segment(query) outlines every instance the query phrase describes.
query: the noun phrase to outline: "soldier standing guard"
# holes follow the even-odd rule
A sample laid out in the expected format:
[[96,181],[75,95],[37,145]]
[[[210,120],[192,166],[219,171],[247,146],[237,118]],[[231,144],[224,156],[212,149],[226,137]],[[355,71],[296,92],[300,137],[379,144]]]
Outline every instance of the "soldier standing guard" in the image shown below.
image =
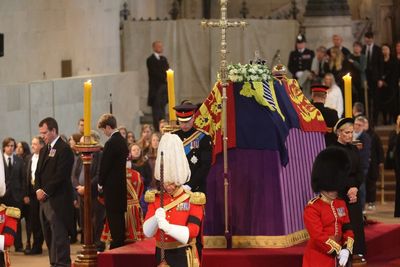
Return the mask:
[[333,130],[334,127],[339,119],[337,111],[328,107],[324,106],[326,100],[328,87],[324,85],[314,84],[316,85],[311,86],[312,96],[312,102],[315,107],[320,111],[325,121],[327,127],[327,131],[325,134],[325,139],[326,147],[336,143],[337,137]]
[[190,181],[184,185],[185,187],[193,192],[201,192],[206,193],[206,179],[211,166],[212,158],[212,143],[210,135],[206,132],[196,128],[193,126],[194,122],[194,115],[198,107],[189,101],[185,100],[179,105],[174,107],[180,127],[180,130],[174,131],[173,133],[179,136],[183,143],[186,156],[188,160],[191,172]]
[[346,182],[346,178],[350,172],[351,162],[344,149],[333,146],[326,149],[319,153],[314,162],[311,175],[311,184],[314,192],[319,193],[319,195],[308,202],[304,212],[304,220],[305,226],[310,236],[303,258],[303,267],[316,267],[323,266],[325,267],[346,266],[353,251],[354,237],[348,211],[344,200],[337,198],[338,192],[342,189]]
[[[193,126],[194,122],[194,115],[198,107],[187,100],[183,100],[180,105],[173,107],[176,111],[177,118],[180,128],[181,129],[174,132],[173,133],[179,136],[183,143],[186,156],[188,160],[191,172],[190,181],[184,185],[185,188],[193,192],[202,192],[206,194],[207,182],[207,177],[211,166],[212,158],[212,143],[210,135],[203,130],[197,129]],[[203,245],[203,241],[200,234],[196,243],[198,252],[201,260]]]
[[291,52],[289,56],[288,69],[292,74],[294,79],[297,79],[301,88],[302,88],[304,94],[309,98],[310,95],[309,90],[311,80],[313,76],[311,70],[312,63],[314,56],[314,52],[306,47],[306,40],[304,35],[299,34],[296,39],[296,49]]
[[[157,264],[162,265],[162,250],[165,254],[165,261],[169,266],[180,267],[196,267],[200,266],[196,245],[196,238],[201,230],[200,226],[203,219],[204,209],[204,205],[206,201],[205,194],[200,192],[193,193],[184,189],[182,185],[189,181],[190,177],[190,169],[186,158],[182,141],[174,134],[167,133],[162,136],[159,146],[155,166],[155,179],[159,180],[163,174],[164,181],[161,185],[164,189],[163,200],[164,206],[161,208],[161,197],[158,191],[153,190],[146,192],[145,199],[149,204],[143,228],[144,235],[148,237],[156,236],[156,252]],[[163,173],[161,174],[160,168],[161,164],[161,151],[163,154]],[[165,237],[161,238],[164,231]]]

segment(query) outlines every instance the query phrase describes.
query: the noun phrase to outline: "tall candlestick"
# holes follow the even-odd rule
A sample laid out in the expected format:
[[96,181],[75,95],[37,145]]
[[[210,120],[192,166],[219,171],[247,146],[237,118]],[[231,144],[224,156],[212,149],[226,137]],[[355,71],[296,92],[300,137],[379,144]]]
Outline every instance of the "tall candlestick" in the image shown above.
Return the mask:
[[84,104],[84,116],[83,114],[84,122],[84,136],[86,136],[86,137],[91,135],[91,103],[92,85],[91,80],[87,80],[89,81],[84,82],[84,96],[83,100]]
[[170,69],[169,69],[166,71],[167,75],[168,94],[168,98],[169,106],[168,104],[169,116],[169,120],[172,121],[176,121],[176,114],[173,108],[175,105],[175,100],[174,81],[174,71]]
[[345,112],[345,117],[347,117],[351,118],[352,116],[352,78],[350,75],[350,73],[349,73],[342,77],[344,81],[344,86]]

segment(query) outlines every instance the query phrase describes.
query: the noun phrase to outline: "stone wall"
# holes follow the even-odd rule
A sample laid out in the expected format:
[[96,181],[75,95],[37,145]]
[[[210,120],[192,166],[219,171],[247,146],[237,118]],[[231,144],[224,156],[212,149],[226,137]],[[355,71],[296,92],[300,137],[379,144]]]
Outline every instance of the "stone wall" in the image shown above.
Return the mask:
[[119,14],[123,0],[112,1],[98,0],[58,0],[23,1],[5,0],[0,2],[0,32],[4,33],[5,45],[5,54],[0,59],[0,84],[46,79],[61,78],[61,60],[72,60],[72,75],[80,75],[119,72],[120,68]]
[[[68,136],[77,131],[77,125],[78,121],[83,115],[83,82],[90,78],[93,84],[92,101],[92,129],[96,129],[96,124],[100,115],[109,111],[110,92],[112,95],[113,109],[113,113],[116,117],[119,125],[125,125],[128,129],[134,130],[137,135],[140,129],[139,119],[141,114],[139,111],[139,91],[136,86],[138,77],[137,72],[124,72],[126,73],[85,76],[70,78],[5,85],[0,85],[0,120],[4,126],[0,128],[0,139],[3,140],[6,136],[11,136],[18,140],[30,142],[31,138],[38,134],[38,124],[40,120],[48,116],[52,116],[58,121],[60,132]],[[103,142],[105,139],[104,135],[101,134]]]

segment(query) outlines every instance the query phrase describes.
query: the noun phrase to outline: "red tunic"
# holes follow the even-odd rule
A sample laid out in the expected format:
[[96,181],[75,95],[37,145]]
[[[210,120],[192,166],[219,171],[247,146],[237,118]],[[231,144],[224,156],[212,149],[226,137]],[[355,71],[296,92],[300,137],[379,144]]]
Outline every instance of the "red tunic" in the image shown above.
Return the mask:
[[14,243],[14,236],[16,235],[17,227],[17,220],[20,216],[20,210],[16,208],[10,207],[6,207],[5,205],[1,205],[0,208],[0,232],[2,237],[3,235],[4,239],[4,243],[1,244],[4,249],[4,258],[5,266],[10,266],[10,262],[8,253],[7,249],[13,245]]
[[[200,230],[200,224],[203,218],[203,205],[198,205],[190,203],[190,196],[187,199],[177,205],[166,212],[166,220],[171,224],[187,226],[189,230],[189,238],[196,238]],[[158,194],[155,197],[155,202],[149,203],[145,221],[155,215],[155,210],[160,207],[160,198]],[[172,196],[166,193],[164,195],[164,207],[184,195],[188,195],[186,194],[181,187],[176,194]],[[165,242],[177,242],[175,239],[165,234]],[[156,241],[160,241],[160,230],[158,229],[155,235]]]
[[310,236],[303,258],[303,267],[318,267],[323,266],[325,267],[336,266],[336,256],[342,248],[348,248],[351,254],[354,241],[347,209],[344,201],[340,199],[336,199],[332,201],[327,200],[324,196],[319,196],[309,201],[309,202],[304,211],[304,220],[306,228]]

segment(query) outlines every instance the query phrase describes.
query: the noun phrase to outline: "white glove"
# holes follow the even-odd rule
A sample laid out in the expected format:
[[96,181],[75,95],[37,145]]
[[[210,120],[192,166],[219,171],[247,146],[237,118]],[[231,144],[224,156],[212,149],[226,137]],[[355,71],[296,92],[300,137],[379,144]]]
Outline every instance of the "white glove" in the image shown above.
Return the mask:
[[148,237],[153,237],[156,232],[158,228],[158,224],[157,220],[155,216],[152,216],[144,222],[143,227],[143,231],[145,236]]
[[182,185],[183,189],[186,191],[191,191],[191,187],[188,185]]
[[348,249],[341,249],[338,256],[339,261],[339,265],[341,266],[345,266],[347,263],[350,253]]
[[161,219],[157,219],[158,224],[158,228],[162,230],[167,233],[168,233],[168,231],[170,227],[170,225],[168,221],[164,218],[159,218]]
[[166,213],[164,209],[165,208],[158,208],[155,213],[155,216],[157,219],[158,222],[160,219],[165,219],[166,217]]
[[158,225],[159,229],[163,230],[164,232],[178,241],[183,244],[187,244],[187,243],[189,239],[189,230],[187,226],[183,226],[179,225],[171,224],[164,218],[159,220]]

